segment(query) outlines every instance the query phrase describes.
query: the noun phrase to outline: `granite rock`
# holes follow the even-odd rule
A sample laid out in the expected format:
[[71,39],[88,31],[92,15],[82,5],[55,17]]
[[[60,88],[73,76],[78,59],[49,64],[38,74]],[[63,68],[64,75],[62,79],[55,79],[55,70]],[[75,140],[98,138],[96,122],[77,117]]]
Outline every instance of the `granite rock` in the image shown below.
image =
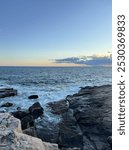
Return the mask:
[[3,150],[58,150],[58,146],[57,144],[53,144],[44,142],[42,142],[42,140],[35,137],[30,136],[22,133],[21,127],[20,120],[15,118],[9,114],[7,113],[0,113],[0,149]]

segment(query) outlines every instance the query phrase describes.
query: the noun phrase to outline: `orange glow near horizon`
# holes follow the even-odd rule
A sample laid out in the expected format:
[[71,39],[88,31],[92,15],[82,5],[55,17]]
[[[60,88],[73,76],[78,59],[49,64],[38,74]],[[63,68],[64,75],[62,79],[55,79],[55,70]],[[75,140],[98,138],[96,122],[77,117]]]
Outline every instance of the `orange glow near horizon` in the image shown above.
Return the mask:
[[[0,66],[41,66],[48,67],[46,66],[51,67],[70,67],[74,66],[72,67],[81,66],[79,67],[84,66],[88,66],[85,64],[81,64],[71,63],[73,62],[69,63],[58,63],[54,62],[54,59],[48,59],[50,60],[44,59],[33,59],[35,60],[30,59],[26,59],[22,60],[20,57],[20,59],[14,58],[8,58],[8,60],[3,59],[1,60],[0,61]],[[97,58],[106,57],[111,58],[111,53],[97,53],[99,54],[94,54],[86,56],[81,56],[85,58],[85,57],[93,59],[91,58],[93,57],[99,57]],[[69,56],[68,58],[70,58]]]
[[44,66],[48,67],[46,66],[51,67],[66,67],[64,66],[69,67],[71,67],[74,66],[72,67],[76,66],[74,67],[79,66],[87,66],[85,65],[80,64],[68,63],[63,63],[61,64],[60,62],[60,64],[47,61],[42,62],[38,61],[40,62],[37,61],[33,61],[35,62],[13,62],[9,63],[5,62],[2,63],[1,61],[0,66],[42,66],[46,67]]

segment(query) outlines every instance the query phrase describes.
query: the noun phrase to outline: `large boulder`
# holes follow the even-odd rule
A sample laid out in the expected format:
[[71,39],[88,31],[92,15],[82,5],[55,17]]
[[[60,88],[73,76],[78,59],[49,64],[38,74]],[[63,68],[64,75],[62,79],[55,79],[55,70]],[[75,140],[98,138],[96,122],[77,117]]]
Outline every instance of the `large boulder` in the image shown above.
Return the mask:
[[6,131],[6,129],[7,129],[19,132],[20,133],[22,133],[20,120],[18,119],[13,117],[13,116],[8,113],[0,113],[0,136],[2,132],[2,131]]
[[39,102],[34,103],[32,106],[30,106],[28,110],[20,110],[13,112],[12,113],[13,116],[21,120],[22,129],[24,130],[26,129],[34,126],[34,123],[35,119],[36,119],[41,116],[42,116],[43,112],[43,108],[41,106]]
[[111,150],[112,140],[111,136],[112,134],[112,89],[111,85],[102,85],[104,86],[87,87],[81,88],[81,89],[78,93],[71,95],[66,96],[66,100],[62,100],[57,102],[49,103],[49,108],[51,108],[53,114],[58,114],[60,115],[62,119],[60,123],[59,124],[59,132],[58,143],[61,150],[70,150],[74,149],[91,150]]
[[12,88],[1,88],[0,91],[0,98],[3,98],[12,96],[16,96],[17,94],[17,90],[16,90]]
[[1,134],[0,139],[0,146],[2,150],[31,150],[29,149],[34,150],[45,150],[45,146],[41,140],[27,135],[13,131],[14,130],[4,130],[6,131],[2,131],[0,134]]
[[42,107],[39,102],[34,103],[31,107],[28,108],[30,109],[28,109],[30,113],[33,117],[35,119],[36,119],[42,115],[43,115],[43,111],[44,111]]
[[22,133],[22,131],[20,127],[20,121],[17,119],[11,116],[11,115],[7,113],[3,113],[1,114],[0,115],[0,123],[1,121],[0,130],[0,149],[3,150],[58,150],[58,146],[57,144],[53,144],[44,142],[40,141],[42,140]]
[[21,126],[23,130],[33,126],[34,124],[34,120],[33,116],[28,112],[30,111],[25,110],[27,111],[19,110],[21,111],[12,112],[12,115],[17,118],[21,120]]
[[80,128],[83,133],[84,138],[84,145],[85,149],[88,145],[93,148],[88,148],[91,149],[104,150],[102,149],[109,150],[111,145],[107,144],[112,142],[109,139],[107,143],[107,139],[107,138],[112,135],[112,89],[110,85],[104,85],[106,86],[87,87],[83,88],[76,94],[71,97],[67,97],[68,102],[69,100],[70,105],[69,107],[74,110],[74,115]]

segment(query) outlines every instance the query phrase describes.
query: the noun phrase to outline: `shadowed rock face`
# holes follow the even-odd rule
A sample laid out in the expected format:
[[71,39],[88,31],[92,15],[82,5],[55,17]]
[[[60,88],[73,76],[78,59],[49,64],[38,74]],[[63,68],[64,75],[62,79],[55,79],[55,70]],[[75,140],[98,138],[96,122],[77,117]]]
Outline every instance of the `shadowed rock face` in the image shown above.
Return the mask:
[[58,150],[58,146],[57,144],[53,144],[44,142],[40,141],[42,140],[34,137],[32,137],[22,133],[20,121],[9,114],[7,113],[0,113],[0,149],[3,150]]
[[[21,120],[20,124],[19,120],[5,113],[0,114],[0,143],[3,149],[1,150],[10,150],[9,148],[21,150],[23,149],[40,150],[58,150],[58,145],[54,144],[45,143],[40,140],[36,138],[33,138],[22,133],[21,126],[21,122],[25,133],[35,136],[40,137],[43,141],[57,143],[61,150],[111,150],[112,146],[112,136],[111,138],[112,132],[112,89],[111,85],[103,85],[105,86],[86,87],[82,88],[77,94],[67,96],[66,99],[60,101],[49,103],[48,106],[51,110],[52,113],[61,116],[61,121],[56,125],[53,123],[47,122],[42,118],[37,124],[34,120],[43,114],[43,109],[39,103],[35,103],[26,111],[21,111],[21,110],[12,113],[13,115]],[[32,128],[27,128],[29,123],[29,126]]]
[[22,129],[24,130],[35,125],[34,124],[35,119],[36,119],[41,116],[43,115],[43,111],[44,111],[42,107],[39,102],[37,102],[35,103],[31,106],[30,106],[28,110],[24,111],[19,110],[15,112],[12,112],[12,115],[17,118],[21,120]]
[[[73,95],[70,95],[66,97],[64,107],[65,109],[67,105],[69,108],[63,110],[63,113],[61,108],[60,107],[60,102],[48,103],[49,107],[51,107],[52,111],[52,113],[56,114],[60,114],[62,116],[62,120],[59,125],[59,134],[58,143],[60,147],[64,149],[69,148],[79,148],[85,150],[111,150],[111,139],[109,143],[109,138],[112,134],[112,89],[111,85],[103,85],[105,86],[86,87],[82,88],[79,92]],[[61,107],[63,108],[63,103],[61,103]]]
[[54,143],[58,143],[59,129],[59,125],[57,125],[51,122],[51,123],[44,119],[43,119],[39,121],[37,121],[35,122],[35,126],[37,137],[42,139],[44,141]]
[[78,147],[82,149],[83,147],[83,135],[79,126],[76,121],[75,117],[73,116],[73,112],[70,108],[68,112],[63,114],[62,116],[62,120],[59,124],[59,136],[58,143],[60,147]]
[[30,109],[28,109],[31,115],[32,115],[34,119],[36,119],[43,114],[43,109],[40,104],[41,103],[37,102],[35,103],[30,107],[28,108]]

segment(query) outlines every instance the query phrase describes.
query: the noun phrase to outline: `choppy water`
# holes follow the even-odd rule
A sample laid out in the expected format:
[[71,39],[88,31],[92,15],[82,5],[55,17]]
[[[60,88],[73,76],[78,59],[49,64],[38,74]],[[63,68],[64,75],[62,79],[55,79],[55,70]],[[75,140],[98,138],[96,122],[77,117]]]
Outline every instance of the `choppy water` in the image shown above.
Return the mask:
[[[0,67],[0,88],[7,87],[12,87],[18,90],[18,96],[7,98],[0,99],[0,105],[8,101],[9,102],[13,102],[14,106],[10,108],[4,108],[8,111],[9,110],[14,110],[18,107],[27,108],[35,102],[38,101],[44,106],[47,102],[59,100],[64,98],[68,95],[77,92],[79,89],[79,87],[90,86],[100,85],[111,84],[112,80],[112,74],[111,67]],[[29,101],[28,96],[32,94],[38,94],[39,98],[36,100],[30,100]]]

